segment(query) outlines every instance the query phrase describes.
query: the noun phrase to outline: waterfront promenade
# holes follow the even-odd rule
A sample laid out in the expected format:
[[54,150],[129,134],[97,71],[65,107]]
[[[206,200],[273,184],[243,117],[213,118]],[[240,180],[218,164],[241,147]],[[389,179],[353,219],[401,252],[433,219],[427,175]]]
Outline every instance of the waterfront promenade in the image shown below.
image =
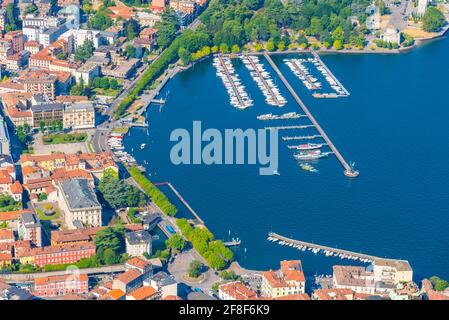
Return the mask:
[[344,169],[344,174],[348,177],[357,177],[359,174],[359,172],[354,170],[346,161],[316,120],[303,102],[299,97],[295,91],[279,69],[271,58],[269,54],[265,52],[264,55],[267,60],[271,66],[275,71],[281,80],[285,85],[291,94],[303,111],[307,116],[321,136],[325,141],[340,162]]

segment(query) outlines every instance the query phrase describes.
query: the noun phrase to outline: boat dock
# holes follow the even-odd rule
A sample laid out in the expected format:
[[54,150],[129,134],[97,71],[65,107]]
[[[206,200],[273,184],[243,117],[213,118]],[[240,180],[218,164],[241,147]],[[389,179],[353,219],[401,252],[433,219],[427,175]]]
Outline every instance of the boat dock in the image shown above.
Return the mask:
[[155,186],[167,185],[173,192],[183,204],[190,212],[195,218],[199,223],[204,225],[204,222],[200,217],[180,194],[173,186],[170,182],[161,182],[159,183],[154,183]]
[[282,245],[293,247],[302,251],[310,251],[316,254],[321,252],[328,256],[335,256],[344,259],[358,260],[362,262],[368,263],[372,263],[376,259],[381,258],[374,256],[342,249],[335,248],[297,240],[282,236],[273,232],[269,232],[267,240],[274,242],[278,242],[281,246]]
[[265,127],[265,129],[267,129],[274,130],[272,129],[281,130],[298,129],[303,129],[312,128],[315,126],[311,125],[293,125],[291,126],[285,126]]
[[158,99],[155,98],[150,101],[150,102],[154,104],[163,105],[165,104],[166,100],[162,98]]
[[279,106],[282,105],[277,96],[273,91],[269,84],[268,83],[265,78],[262,74],[255,62],[253,61],[252,56],[244,55],[244,56],[250,64],[251,66],[257,74],[266,91],[268,91],[271,97],[271,98],[275,103],[275,104]]
[[303,102],[299,97],[290,84],[284,76],[268,54],[264,51],[264,56],[283,82],[291,94],[303,111],[308,117],[319,133],[324,140],[340,162],[344,169],[345,176],[350,177],[357,177],[359,174],[359,172],[353,169],[346,161],[335,146],[316,120]]
[[282,140],[286,141],[295,140],[310,140],[320,138],[322,137],[319,135],[309,135],[307,136],[290,136],[282,137]]
[[296,72],[304,78],[304,81],[307,81],[309,86],[310,86],[310,90],[316,90],[320,89],[320,86],[319,86],[310,80],[310,78],[311,76],[306,72],[302,70],[301,69],[298,64],[298,62],[296,59],[292,59],[289,61],[291,64],[291,65]]
[[225,62],[224,63],[223,56],[220,54],[218,54],[218,58],[227,78],[235,95],[238,100],[239,105],[241,108],[245,108],[245,104],[243,99],[235,83],[234,82],[228,69]]
[[[344,94],[338,94],[338,96],[342,97],[351,95],[350,94],[348,91],[341,83],[338,79],[331,71],[316,52],[312,50],[312,54],[313,56],[321,65],[327,72],[330,77],[336,82],[339,87],[343,90]],[[318,96],[318,98],[333,98],[335,97],[331,94],[326,95]]]
[[241,244],[241,240],[233,239],[230,241],[224,242],[224,245],[227,247],[239,246]]

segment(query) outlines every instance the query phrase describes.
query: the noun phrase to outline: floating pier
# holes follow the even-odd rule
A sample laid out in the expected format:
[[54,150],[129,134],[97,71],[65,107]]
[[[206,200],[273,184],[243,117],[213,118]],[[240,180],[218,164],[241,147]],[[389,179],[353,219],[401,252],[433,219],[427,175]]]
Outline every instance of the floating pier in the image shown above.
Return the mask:
[[159,99],[152,99],[150,102],[154,104],[163,105],[166,103],[166,99],[161,98]]
[[274,130],[272,129],[281,130],[298,129],[303,129],[312,128],[315,126],[313,125],[293,125],[291,126],[277,126],[265,127],[265,129],[267,129]]
[[310,140],[314,139],[321,138],[321,135],[310,135],[306,136],[290,136],[282,137],[282,140],[286,141],[295,140]]
[[[327,72],[328,74],[337,84],[344,92],[345,93],[344,95],[340,94],[337,95],[341,97],[348,96],[351,94],[348,91],[341,83],[338,79],[331,71],[322,60],[318,54],[316,52],[312,51],[312,54],[314,57],[321,65]],[[325,94],[321,96],[316,96],[319,98],[333,98],[335,97],[331,94],[325,95]]]
[[353,169],[353,167],[349,165],[324,131],[303,102],[299,97],[287,80],[276,65],[268,54],[264,51],[264,56],[283,82],[291,94],[303,111],[308,117],[319,133],[324,140],[340,162],[344,169],[345,176],[350,177],[357,177],[359,174],[359,172]]
[[230,241],[224,242],[224,246],[228,247],[239,246],[241,244],[241,240],[233,239],[231,240],[233,241]]
[[262,84],[265,89],[269,94],[271,98],[277,106],[282,106],[286,103],[281,103],[269,84],[262,73],[262,72],[253,60],[253,56],[244,55],[243,57],[246,59],[257,74]]
[[358,260],[362,262],[368,263],[372,263],[376,259],[381,258],[374,256],[342,249],[335,248],[297,240],[282,236],[273,232],[269,232],[267,240],[274,242],[278,242],[279,244],[288,246],[296,248],[303,251],[311,251],[316,254],[321,252],[327,255],[325,256],[335,256],[344,259]]
[[224,63],[223,57],[220,53],[218,56],[218,58],[227,78],[236,97],[238,100],[240,109],[241,108],[245,108],[246,106],[244,101],[230,73],[227,67],[225,61]]

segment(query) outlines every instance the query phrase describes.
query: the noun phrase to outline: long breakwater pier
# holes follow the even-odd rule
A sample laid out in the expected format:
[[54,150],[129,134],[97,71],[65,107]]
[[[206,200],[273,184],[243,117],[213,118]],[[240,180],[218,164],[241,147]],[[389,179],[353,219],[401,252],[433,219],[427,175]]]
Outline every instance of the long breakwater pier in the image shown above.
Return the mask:
[[350,251],[312,243],[293,239],[283,236],[273,232],[269,232],[267,240],[272,242],[276,242],[281,245],[288,246],[295,248],[302,251],[310,251],[316,254],[323,253],[327,256],[334,256],[343,259],[358,260],[365,263],[371,263],[375,260],[381,257]]
[[166,181],[165,182],[155,183],[153,184],[156,186],[158,186],[167,185],[182,203],[190,212],[195,218],[199,223],[204,225],[204,222],[191,206],[188,203],[174,187],[170,182]]
[[350,177],[356,177],[359,175],[359,171],[353,169],[346,161],[316,120],[303,102],[299,97],[290,84],[284,76],[271,58],[267,52],[264,52],[264,56],[275,71],[281,80],[285,85],[293,97],[315,127],[316,129],[340,162],[344,169],[345,176]]

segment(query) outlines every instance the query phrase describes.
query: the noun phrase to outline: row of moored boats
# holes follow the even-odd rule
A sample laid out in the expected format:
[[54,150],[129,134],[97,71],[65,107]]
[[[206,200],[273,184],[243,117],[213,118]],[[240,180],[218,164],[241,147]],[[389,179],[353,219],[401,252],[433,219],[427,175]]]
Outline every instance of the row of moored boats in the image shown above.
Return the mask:
[[109,136],[107,142],[108,145],[111,150],[118,159],[122,162],[129,165],[133,165],[137,163],[135,158],[125,151],[124,150],[123,142],[124,134],[111,132]]
[[265,97],[265,100],[267,104],[279,107],[282,107],[286,105],[287,101],[281,94],[277,85],[273,81],[269,73],[265,70],[264,65],[260,62],[259,57],[255,56],[241,56],[242,61],[250,72],[250,74],[261,90]]
[[318,80],[318,79],[311,74],[309,69],[305,65],[308,59],[284,59],[284,61],[290,69],[302,82],[307,89],[312,90],[318,90],[322,88],[322,84]]
[[226,89],[230,97],[230,104],[235,107],[239,109],[245,109],[253,105],[253,101],[245,90],[245,86],[241,82],[238,76],[235,71],[230,58],[223,56],[222,57],[216,56],[213,60],[213,64],[217,71],[217,76],[221,78]]
[[364,258],[360,258],[360,257],[349,254],[341,253],[337,251],[334,251],[325,249],[321,249],[316,247],[312,247],[305,245],[301,244],[297,244],[292,242],[280,240],[277,238],[269,236],[266,240],[273,242],[278,242],[279,245],[287,246],[303,251],[309,251],[315,254],[317,254],[321,252],[323,253],[328,257],[333,256],[341,258],[341,259],[358,260],[365,263],[372,262],[370,259]]
[[338,95],[340,96],[344,96],[348,95],[347,91],[340,85],[334,77],[327,69],[323,64],[321,61],[316,58],[308,58],[309,61],[313,63],[318,70],[326,80],[329,84],[333,90],[335,90]]

